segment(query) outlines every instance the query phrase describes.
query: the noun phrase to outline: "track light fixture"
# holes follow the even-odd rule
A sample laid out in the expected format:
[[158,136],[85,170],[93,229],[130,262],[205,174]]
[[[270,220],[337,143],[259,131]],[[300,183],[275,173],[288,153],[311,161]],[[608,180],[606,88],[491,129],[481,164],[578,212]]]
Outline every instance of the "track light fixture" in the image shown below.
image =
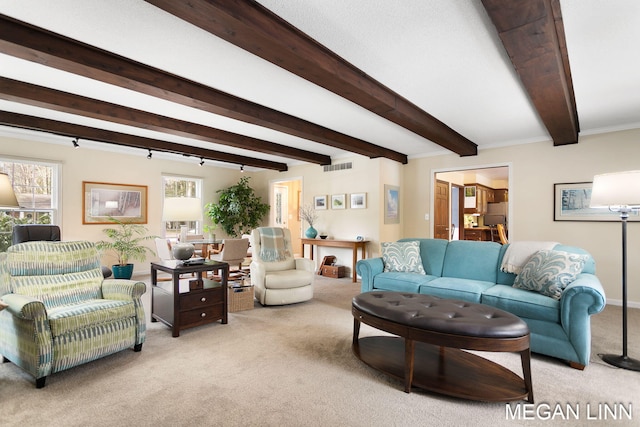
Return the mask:
[[204,166],[204,162],[205,164],[203,157],[200,158],[200,163],[199,163],[201,167]]
[[150,148],[148,151],[147,159],[152,159],[152,152]]
[[80,147],[78,143],[79,139],[77,137],[72,140],[73,146],[73,147],[77,149],[78,148]]

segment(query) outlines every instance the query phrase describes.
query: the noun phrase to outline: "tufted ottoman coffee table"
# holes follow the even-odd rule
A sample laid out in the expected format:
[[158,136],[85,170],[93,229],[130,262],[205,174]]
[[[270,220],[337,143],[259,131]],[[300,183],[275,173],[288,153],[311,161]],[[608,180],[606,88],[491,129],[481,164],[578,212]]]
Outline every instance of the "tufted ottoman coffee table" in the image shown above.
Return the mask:
[[[525,322],[512,314],[489,306],[457,300],[444,299],[428,295],[396,292],[376,291],[361,294],[353,298],[352,311],[354,318],[353,342],[352,347],[355,355],[366,364],[400,379],[405,379],[405,392],[410,393],[412,386],[460,398],[484,401],[511,401],[524,399],[533,404],[533,395],[530,364],[529,330]],[[496,352],[518,352],[521,356],[523,379],[507,368],[461,349]],[[360,326],[361,322],[397,336],[375,336],[359,339]]]

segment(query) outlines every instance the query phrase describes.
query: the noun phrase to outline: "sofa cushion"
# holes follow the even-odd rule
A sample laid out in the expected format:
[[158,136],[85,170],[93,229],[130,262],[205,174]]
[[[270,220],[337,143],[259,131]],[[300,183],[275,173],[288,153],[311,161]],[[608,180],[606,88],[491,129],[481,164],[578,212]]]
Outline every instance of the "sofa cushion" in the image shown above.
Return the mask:
[[565,287],[575,280],[578,274],[582,272],[587,256],[560,251],[550,250],[540,250],[530,257],[516,278],[513,285],[516,288],[535,291],[555,299],[559,300]]
[[380,290],[386,290],[404,292],[410,292],[417,293],[421,285],[437,278],[436,276],[413,273],[399,272],[382,272],[384,273],[377,274],[374,279],[374,288]]
[[419,249],[419,243],[416,241],[411,241],[407,242],[381,242],[382,256],[385,272],[411,272],[421,274],[426,274],[422,264],[422,261]]
[[399,242],[412,241],[417,241],[420,246],[420,252],[423,266],[427,275],[442,276],[443,262],[449,241],[444,239],[414,238],[405,238],[399,240]]
[[275,271],[271,271],[265,276],[264,287],[267,289],[289,289],[311,285],[313,282],[313,273],[306,270],[294,269],[296,270]]
[[51,331],[53,336],[59,336],[71,331],[77,331],[90,327],[123,319],[132,318],[136,316],[135,304],[131,301],[119,300],[91,299],[75,304],[59,306],[48,311]]
[[483,281],[448,277],[440,277],[420,285],[419,293],[437,296],[443,298],[459,299],[470,302],[481,303],[481,296],[484,291],[495,285],[495,283]]
[[523,318],[534,319],[558,323],[560,322],[560,303],[556,300],[538,293],[498,284],[487,289],[483,292],[481,299],[482,303],[507,311]]
[[446,252],[443,266],[442,277],[450,277],[475,280],[496,283],[497,277],[497,272],[499,268],[498,261],[502,245],[495,242],[482,242],[474,241],[458,240],[449,242]]

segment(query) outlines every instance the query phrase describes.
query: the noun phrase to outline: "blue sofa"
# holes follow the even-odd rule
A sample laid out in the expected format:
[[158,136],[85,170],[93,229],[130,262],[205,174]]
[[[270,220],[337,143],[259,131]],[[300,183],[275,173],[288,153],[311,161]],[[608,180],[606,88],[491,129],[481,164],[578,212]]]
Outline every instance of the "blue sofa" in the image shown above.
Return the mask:
[[512,288],[516,275],[501,271],[502,260],[508,246],[492,242],[432,239],[401,239],[400,242],[419,241],[420,254],[426,274],[410,272],[384,272],[383,258],[371,258],[358,261],[356,268],[362,279],[361,292],[383,290],[419,293],[489,305],[512,313],[523,319],[529,325],[532,351],[568,361],[572,368],[583,369],[589,363],[591,346],[590,316],[603,310],[606,302],[603,288],[595,273],[595,261],[585,250],[573,246],[555,245],[554,250],[588,255],[583,271],[563,292],[560,301],[533,291]]

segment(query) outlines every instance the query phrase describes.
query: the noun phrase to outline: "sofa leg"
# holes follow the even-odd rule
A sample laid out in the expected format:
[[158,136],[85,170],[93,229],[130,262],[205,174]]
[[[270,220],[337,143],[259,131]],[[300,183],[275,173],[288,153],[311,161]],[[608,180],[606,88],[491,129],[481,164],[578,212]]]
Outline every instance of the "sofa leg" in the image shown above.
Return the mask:
[[580,370],[584,370],[585,369],[585,365],[575,362],[571,361],[570,360],[569,365],[570,367],[576,369]]
[[36,378],[36,388],[39,389],[44,388],[45,386],[45,382],[47,377],[45,376],[46,377]]
[[134,352],[140,352],[142,348],[142,343],[138,344],[135,344],[134,347]]

